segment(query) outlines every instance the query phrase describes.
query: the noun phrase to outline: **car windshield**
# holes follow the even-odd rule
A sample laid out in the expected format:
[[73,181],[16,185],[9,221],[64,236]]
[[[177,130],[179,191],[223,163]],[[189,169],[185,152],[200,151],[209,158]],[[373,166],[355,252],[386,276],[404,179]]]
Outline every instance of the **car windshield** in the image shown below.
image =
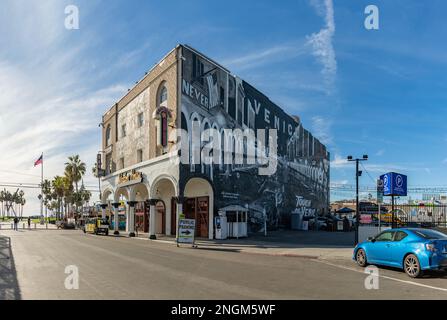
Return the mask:
[[425,239],[442,239],[447,238],[447,235],[438,231],[434,230],[416,230],[418,231],[414,231],[417,235]]

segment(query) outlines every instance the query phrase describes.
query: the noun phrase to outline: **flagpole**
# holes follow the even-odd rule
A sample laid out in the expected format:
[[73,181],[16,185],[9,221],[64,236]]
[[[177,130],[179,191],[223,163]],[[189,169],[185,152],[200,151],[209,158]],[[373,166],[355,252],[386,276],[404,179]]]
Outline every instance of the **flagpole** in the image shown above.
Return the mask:
[[40,211],[41,215],[40,215],[42,218],[43,214],[43,152],[41,158],[42,159],[41,164],[41,206]]

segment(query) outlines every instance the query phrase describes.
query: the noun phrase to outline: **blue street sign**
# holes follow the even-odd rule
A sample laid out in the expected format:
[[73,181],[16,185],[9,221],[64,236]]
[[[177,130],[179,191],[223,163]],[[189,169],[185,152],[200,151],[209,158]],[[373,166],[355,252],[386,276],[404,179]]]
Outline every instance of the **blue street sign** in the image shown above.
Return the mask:
[[391,172],[380,176],[380,178],[383,182],[383,195],[386,196],[407,196],[407,176],[402,174]]

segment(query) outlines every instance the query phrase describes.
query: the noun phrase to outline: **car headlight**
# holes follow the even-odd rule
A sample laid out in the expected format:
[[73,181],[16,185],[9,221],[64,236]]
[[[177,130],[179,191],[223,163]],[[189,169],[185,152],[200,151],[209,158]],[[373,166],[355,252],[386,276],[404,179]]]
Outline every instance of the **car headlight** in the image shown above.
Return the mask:
[[425,244],[426,251],[427,250],[431,252],[436,252],[436,248],[435,248],[434,244],[430,243],[426,243],[428,244]]

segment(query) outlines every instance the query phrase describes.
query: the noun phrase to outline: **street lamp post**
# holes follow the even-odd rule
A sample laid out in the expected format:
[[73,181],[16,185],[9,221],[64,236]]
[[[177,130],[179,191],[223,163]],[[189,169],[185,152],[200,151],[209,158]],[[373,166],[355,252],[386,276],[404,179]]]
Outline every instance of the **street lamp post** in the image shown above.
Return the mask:
[[352,156],[348,156],[347,159],[349,161],[355,161],[356,163],[356,218],[355,239],[355,245],[357,245],[359,241],[359,226],[360,222],[359,207],[359,178],[363,172],[359,170],[359,162],[362,161],[367,161],[368,159],[368,155],[363,155],[363,157],[354,159],[353,158]]
[[104,152],[106,151],[98,151],[97,158],[97,163],[96,161],[97,167],[97,174],[98,178],[99,194],[99,199],[102,204],[101,189],[101,177],[103,176],[102,161],[102,154],[106,153]]

